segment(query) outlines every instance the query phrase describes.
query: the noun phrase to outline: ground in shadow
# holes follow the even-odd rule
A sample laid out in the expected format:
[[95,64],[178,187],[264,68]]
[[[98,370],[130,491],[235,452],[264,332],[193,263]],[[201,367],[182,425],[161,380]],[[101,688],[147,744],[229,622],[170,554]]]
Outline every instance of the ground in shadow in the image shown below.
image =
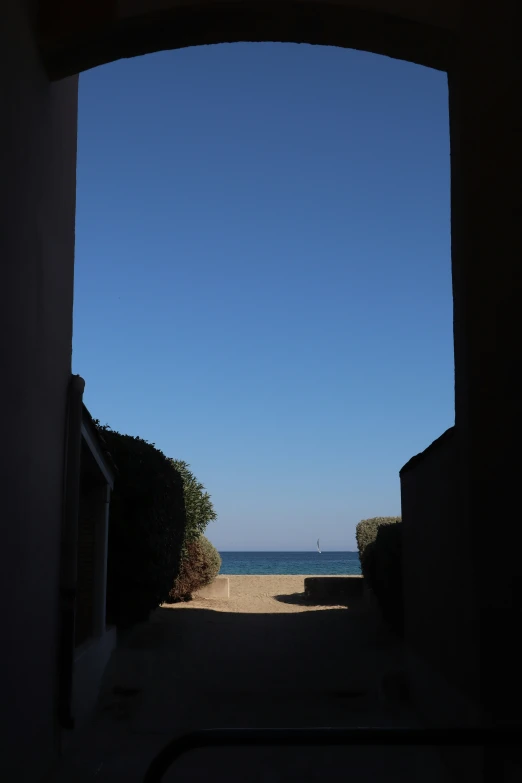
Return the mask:
[[[55,783],[114,783],[123,779],[128,783],[140,782],[151,759],[165,743],[174,737],[195,729],[240,727],[383,726],[414,725],[414,718],[401,700],[387,700],[380,686],[386,673],[401,666],[402,650],[393,641],[380,645],[370,613],[350,611],[342,608],[283,613],[247,613],[164,607],[156,610],[150,622],[136,628],[114,654],[106,673],[97,720],[73,750]],[[387,771],[385,760],[369,748],[355,767],[340,751],[315,751],[304,765],[303,757],[290,751],[255,750],[210,756],[204,752],[180,766],[180,781],[201,781],[209,779],[234,783],[240,780],[265,781],[342,779],[350,768],[359,781],[400,780],[405,783],[421,777],[408,777],[403,764],[412,764],[411,748],[400,756],[397,777],[377,778],[377,768]],[[236,766],[244,754],[250,766],[248,776]],[[277,597],[281,602],[306,600],[302,594]]]
[[292,605],[296,605],[312,607],[317,606],[323,606],[335,608],[340,607],[348,607],[351,609],[363,610],[363,601],[356,602],[349,600],[345,597],[340,597],[336,599],[321,599],[308,597],[305,592],[299,593],[277,595],[273,596],[276,601]]

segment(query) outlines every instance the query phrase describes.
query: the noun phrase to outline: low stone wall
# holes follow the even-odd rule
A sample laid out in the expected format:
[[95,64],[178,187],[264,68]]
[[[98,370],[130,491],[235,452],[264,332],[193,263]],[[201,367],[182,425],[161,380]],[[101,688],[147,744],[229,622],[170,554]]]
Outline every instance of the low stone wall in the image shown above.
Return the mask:
[[365,599],[364,581],[363,577],[359,575],[354,575],[350,576],[320,576],[306,577],[304,581],[305,593],[308,599],[324,600],[333,602],[338,601],[344,603],[355,600],[360,601]]
[[211,584],[202,588],[192,596],[196,599],[202,598],[209,599],[228,599],[230,596],[230,587],[229,578],[225,576],[218,576]]

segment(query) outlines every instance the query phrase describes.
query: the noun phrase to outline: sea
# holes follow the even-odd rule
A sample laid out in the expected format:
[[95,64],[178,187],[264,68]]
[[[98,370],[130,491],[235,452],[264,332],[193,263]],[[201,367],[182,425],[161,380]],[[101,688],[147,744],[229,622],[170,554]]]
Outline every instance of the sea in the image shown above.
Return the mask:
[[305,552],[229,552],[223,551],[219,553],[222,559],[220,574],[225,575],[353,575],[361,573],[360,562],[358,552],[349,551],[345,552],[309,551]]

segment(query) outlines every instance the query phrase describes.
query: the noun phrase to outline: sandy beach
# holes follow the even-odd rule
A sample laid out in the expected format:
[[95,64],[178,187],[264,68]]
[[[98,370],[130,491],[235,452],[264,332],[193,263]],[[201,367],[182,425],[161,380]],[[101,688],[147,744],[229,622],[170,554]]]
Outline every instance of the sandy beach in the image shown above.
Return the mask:
[[187,602],[175,604],[164,604],[165,609],[209,609],[220,612],[268,614],[306,612],[322,610],[345,609],[345,605],[318,605],[307,601],[304,595],[304,580],[307,575],[262,575],[258,576],[246,575],[223,575],[228,577],[230,581],[230,598],[225,600],[204,599],[200,598]]

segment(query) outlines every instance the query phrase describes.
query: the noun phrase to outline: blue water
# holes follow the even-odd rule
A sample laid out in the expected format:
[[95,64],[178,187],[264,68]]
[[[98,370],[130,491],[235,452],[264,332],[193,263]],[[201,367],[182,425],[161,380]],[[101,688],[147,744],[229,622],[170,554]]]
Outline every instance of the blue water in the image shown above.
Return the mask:
[[348,575],[361,573],[359,557],[357,552],[322,552],[312,551],[310,552],[220,552],[222,563],[220,573],[226,575],[319,575]]

